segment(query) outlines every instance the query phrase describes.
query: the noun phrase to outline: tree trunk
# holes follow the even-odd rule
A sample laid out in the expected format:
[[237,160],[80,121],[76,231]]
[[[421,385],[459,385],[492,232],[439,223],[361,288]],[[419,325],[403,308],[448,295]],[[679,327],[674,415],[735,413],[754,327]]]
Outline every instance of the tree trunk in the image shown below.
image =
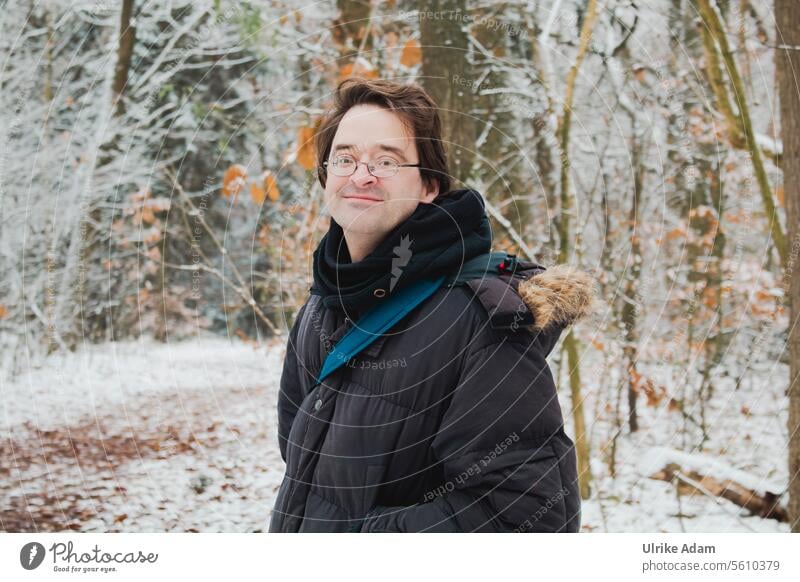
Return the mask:
[[421,41],[423,53],[421,82],[439,106],[442,119],[443,135],[448,152],[449,169],[453,179],[452,188],[462,188],[469,179],[472,169],[476,136],[475,124],[472,114],[473,103],[471,84],[477,81],[467,60],[468,38],[464,28],[465,0],[434,0],[430,2],[420,2],[420,11],[435,11],[447,16],[439,18],[423,18],[420,24]]
[[136,34],[135,28],[132,24],[132,20],[134,5],[134,0],[123,0],[120,21],[120,32],[116,66],[112,88],[112,92],[115,105],[115,115],[122,115],[125,110],[123,99],[124,92],[128,79],[129,72],[131,65]]
[[[526,156],[522,146],[516,136],[516,128],[519,122],[517,115],[520,105],[515,99],[501,93],[483,92],[508,86],[507,75],[500,61],[508,57],[509,35],[503,26],[498,26],[498,22],[507,17],[504,6],[488,5],[471,14],[476,23],[471,27],[472,37],[484,48],[488,55],[481,51],[476,51],[474,67],[479,86],[473,85],[465,89],[473,92],[474,107],[473,114],[477,119],[476,135],[481,136],[477,145],[479,162],[475,164],[478,182],[487,186],[484,194],[486,199],[502,208],[501,212],[527,243],[530,226],[530,181],[522,176]],[[503,207],[499,204],[511,198],[514,202]],[[492,224],[494,231],[499,232],[497,225]]]
[[[561,205],[558,226],[560,242],[559,263],[567,263],[570,255],[570,226],[572,195],[569,178],[570,167],[569,160],[569,148],[572,107],[577,74],[588,49],[597,15],[597,0],[592,0],[589,5],[582,26],[578,51],[574,62],[567,75],[563,112],[559,122],[558,130],[561,155],[561,170],[560,175],[561,193]],[[591,493],[590,443],[586,432],[578,353],[578,341],[571,329],[564,340],[563,348],[566,352],[572,399],[575,439],[579,476],[580,494],[583,499],[587,499]]]
[[787,47],[776,52],[783,151],[784,190],[787,209],[787,221],[791,246],[790,258],[786,266],[785,281],[789,287],[788,293],[790,318],[789,331],[790,374],[789,383],[789,419],[788,423],[789,443],[789,513],[792,532],[800,532],[800,267],[796,264],[800,250],[800,4],[795,0],[775,0],[776,36],[775,45]]
[[[370,2],[361,0],[337,0],[337,6],[339,10],[339,16],[334,20],[331,32],[339,54],[338,64],[340,72],[346,71],[345,67],[352,65],[348,72],[355,76],[368,76],[370,72],[355,62],[362,52],[366,52],[367,58],[371,56],[372,44],[370,30],[372,8]],[[366,59],[371,62],[371,58]]]
[[635,118],[632,117],[631,124],[632,139],[631,150],[633,178],[633,186],[631,207],[629,213],[629,228],[631,264],[625,273],[625,295],[627,299],[622,307],[622,319],[625,329],[625,343],[624,350],[628,381],[628,422],[631,434],[638,431],[637,398],[641,387],[640,376],[636,368],[639,359],[638,346],[639,336],[637,328],[638,322],[638,298],[642,259],[642,252],[637,228],[640,224],[639,217],[645,171],[641,153],[640,137],[637,133]]

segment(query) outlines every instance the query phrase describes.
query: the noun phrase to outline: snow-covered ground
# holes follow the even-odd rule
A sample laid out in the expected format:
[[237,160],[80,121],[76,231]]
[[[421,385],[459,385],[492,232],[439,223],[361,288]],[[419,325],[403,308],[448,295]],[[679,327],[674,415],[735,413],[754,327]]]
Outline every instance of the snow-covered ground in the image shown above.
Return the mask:
[[56,531],[60,530],[148,532],[171,531],[214,531],[241,532],[264,531],[283,472],[275,431],[275,400],[285,343],[283,339],[258,347],[235,341],[211,338],[176,344],[160,344],[152,341],[128,342],[89,347],[74,354],[50,357],[40,369],[33,369],[9,383],[0,384],[0,485],[1,529],[13,531]]
[[[675,484],[648,478],[669,463],[678,463],[685,472],[695,470],[718,481],[729,479],[761,493],[768,491],[780,497],[781,504],[785,507],[788,501],[786,492],[788,480],[787,422],[788,400],[785,390],[788,379],[787,366],[773,362],[764,362],[753,366],[737,389],[733,377],[715,377],[715,394],[706,405],[705,416],[707,439],[704,443],[699,428],[686,420],[665,398],[655,406],[649,406],[643,396],[639,398],[639,431],[632,434],[624,427],[617,441],[616,474],[612,479],[608,464],[610,437],[615,431],[611,424],[611,414],[601,406],[596,406],[599,388],[590,384],[587,396],[587,410],[595,410],[595,417],[587,419],[592,436],[592,466],[595,482],[593,498],[583,502],[583,531],[637,532],[789,532],[788,524],[771,519],[763,519],[724,499],[714,498],[695,491],[688,495],[684,487],[680,496]],[[666,368],[649,370],[671,397],[679,394],[689,375],[684,368]],[[697,421],[704,416],[695,404],[686,411]],[[569,401],[561,401],[565,411]]]
[[[74,354],[54,356],[10,382],[0,379],[0,529],[8,531],[115,531],[138,532],[181,531],[234,532],[265,531],[283,471],[276,438],[275,404],[285,343],[285,337],[258,346],[213,337],[166,345],[146,340],[87,347]],[[684,450],[680,416],[666,407],[641,407],[641,430],[635,435],[623,434],[617,441],[617,476],[611,478],[599,442],[595,444],[593,497],[583,503],[583,530],[588,532],[659,531],[789,531],[783,523],[751,516],[732,503],[699,495],[677,495],[675,485],[647,478],[668,452],[661,447]],[[718,395],[706,415],[711,437],[703,449],[727,469],[746,472],[754,485],[774,488],[785,482],[785,395],[780,391],[782,368],[770,368],[755,382],[736,389],[720,384],[726,395]],[[603,417],[590,420],[593,435],[607,434]],[[587,389],[587,401],[598,396]]]

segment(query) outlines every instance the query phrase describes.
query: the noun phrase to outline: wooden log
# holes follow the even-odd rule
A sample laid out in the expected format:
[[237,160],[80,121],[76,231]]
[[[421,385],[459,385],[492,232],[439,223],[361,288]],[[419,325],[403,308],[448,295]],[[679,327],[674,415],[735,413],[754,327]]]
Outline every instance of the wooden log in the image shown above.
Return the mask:
[[788,509],[779,504],[779,495],[769,491],[758,492],[730,479],[718,478],[708,475],[704,475],[695,470],[683,470],[681,466],[676,463],[670,463],[661,470],[651,475],[650,478],[676,483],[680,490],[693,492],[697,491],[728,500],[750,511],[752,515],[757,515],[763,518],[774,519],[780,522],[788,522]]

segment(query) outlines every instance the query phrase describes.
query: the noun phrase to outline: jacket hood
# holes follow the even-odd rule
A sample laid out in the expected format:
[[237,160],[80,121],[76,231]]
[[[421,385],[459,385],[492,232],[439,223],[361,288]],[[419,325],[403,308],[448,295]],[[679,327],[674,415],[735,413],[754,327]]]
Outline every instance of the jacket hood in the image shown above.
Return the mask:
[[504,329],[516,332],[521,328],[529,330],[535,334],[533,342],[546,358],[554,348],[563,331],[593,311],[595,294],[594,281],[588,273],[567,265],[556,265],[546,268],[535,263],[522,261],[512,274],[498,277],[485,277],[481,280],[468,282],[488,313],[491,326],[496,329]]
[[520,328],[527,328],[533,331],[557,332],[556,336],[563,330],[591,313],[594,307],[595,289],[593,279],[588,273],[567,265],[557,265],[547,268],[529,261],[519,261],[513,271],[496,276],[481,276],[466,280],[466,285],[470,287],[488,314],[491,326],[496,329],[508,329],[515,331]]
[[595,297],[594,280],[585,272],[567,265],[555,265],[519,283],[517,291],[533,316],[534,322],[531,327],[535,329],[545,329],[552,326],[568,327],[592,312]]

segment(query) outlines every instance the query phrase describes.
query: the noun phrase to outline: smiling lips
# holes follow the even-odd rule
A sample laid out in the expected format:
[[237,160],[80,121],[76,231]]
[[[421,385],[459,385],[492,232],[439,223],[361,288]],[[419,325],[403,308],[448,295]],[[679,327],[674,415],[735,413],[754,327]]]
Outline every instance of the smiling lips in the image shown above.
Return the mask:
[[347,199],[352,199],[364,201],[380,202],[382,200],[381,199],[373,197],[368,196],[356,195],[345,195],[344,198]]

